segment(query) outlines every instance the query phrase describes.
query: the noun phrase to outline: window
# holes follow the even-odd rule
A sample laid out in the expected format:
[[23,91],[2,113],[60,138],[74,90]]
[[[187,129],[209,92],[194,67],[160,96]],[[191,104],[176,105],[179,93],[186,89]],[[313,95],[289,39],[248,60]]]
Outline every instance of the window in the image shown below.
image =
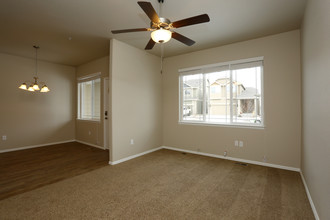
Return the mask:
[[101,102],[100,104],[101,96],[101,87],[100,89],[101,82],[100,78],[96,78],[90,79],[93,77],[86,77],[88,78],[78,79],[78,119],[89,120],[100,120],[100,112]]
[[194,68],[179,70],[180,74],[179,80],[180,82],[180,122],[187,123],[198,123],[246,126],[263,126],[264,122],[263,115],[263,90],[262,86],[263,68],[263,58],[252,58],[254,59],[243,60],[205,66]]

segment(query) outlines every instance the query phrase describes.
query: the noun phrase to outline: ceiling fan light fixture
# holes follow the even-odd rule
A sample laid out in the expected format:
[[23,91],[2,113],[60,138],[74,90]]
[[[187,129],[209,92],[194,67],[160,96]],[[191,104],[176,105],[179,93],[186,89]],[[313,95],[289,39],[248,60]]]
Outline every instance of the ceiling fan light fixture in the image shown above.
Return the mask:
[[168,42],[171,38],[172,36],[172,32],[168,30],[164,29],[161,28],[161,29],[156,30],[151,33],[151,37],[154,42],[159,43],[164,43]]
[[[152,2],[140,1],[136,2],[150,19],[150,28],[140,28],[117,30],[111,30],[112,34],[128,33],[132,32],[151,31],[151,38],[146,45],[145,50],[150,50],[154,47],[155,43],[166,43],[172,38],[188,46],[191,46],[196,42],[180,34],[173,30],[179,28],[208,22],[211,20],[207,14],[203,14],[179,20],[172,22],[168,19],[163,17],[159,17],[151,3]],[[159,11],[161,12],[161,6],[164,0],[158,0],[160,7]]]

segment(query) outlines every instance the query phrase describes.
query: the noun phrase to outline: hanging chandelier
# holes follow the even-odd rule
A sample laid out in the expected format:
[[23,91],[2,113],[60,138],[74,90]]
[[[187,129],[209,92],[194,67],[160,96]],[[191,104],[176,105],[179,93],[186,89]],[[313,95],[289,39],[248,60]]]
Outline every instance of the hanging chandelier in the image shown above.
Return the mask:
[[[41,47],[37,46],[32,46],[35,48],[36,52],[36,70],[34,78],[34,82],[27,81],[22,83],[19,88],[19,89],[26,90],[32,92],[38,91],[41,92],[48,92],[50,91],[48,87],[47,87],[45,83],[41,82],[40,81],[38,85],[38,62],[37,64],[38,59],[37,54],[37,50]],[[28,84],[29,86],[29,87],[27,86]],[[41,86],[41,90],[40,88]]]

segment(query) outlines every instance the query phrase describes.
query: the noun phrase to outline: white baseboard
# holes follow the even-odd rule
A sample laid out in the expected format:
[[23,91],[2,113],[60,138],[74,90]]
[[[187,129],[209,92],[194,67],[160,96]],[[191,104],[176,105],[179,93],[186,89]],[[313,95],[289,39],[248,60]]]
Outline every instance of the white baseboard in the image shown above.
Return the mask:
[[300,172],[300,168],[291,167],[274,164],[267,163],[263,162],[249,160],[231,157],[213,154],[206,153],[188,150],[177,148],[165,146],[162,146],[163,149],[167,149],[177,151],[183,152],[200,155],[223,159],[229,160],[246,163],[263,166],[276,168],[293,171]]
[[[155,148],[138,154],[134,155],[115,161],[109,161],[109,164],[112,165],[118,164],[143,155],[162,149],[165,149],[177,151],[206,156],[223,159],[241,162],[247,163],[264,166],[276,168],[293,171],[300,172],[299,168],[290,167],[274,164],[267,163],[256,161],[248,160],[237,158],[231,157],[227,157],[220,155],[206,153],[188,150],[177,148],[166,146],[160,146],[162,147]],[[28,149],[47,146],[52,145],[61,144],[71,142],[76,142],[80,143],[101,149],[106,150],[105,148],[97,145],[78,140],[67,140],[65,141],[48,143],[44,144],[34,145],[16,148],[10,149],[0,150],[0,153],[10,152],[15,151]]]
[[316,220],[320,220],[320,218],[319,217],[313,201],[311,196],[306,182],[303,174],[301,170],[300,172],[301,178],[305,188],[306,193],[312,209],[314,216]]
[[76,142],[80,143],[94,147],[105,150],[105,148],[97,145],[92,144],[78,140],[72,139],[74,140],[69,140],[57,142],[48,143],[36,145],[33,145],[21,147],[9,149],[0,150],[0,153],[12,152],[13,151],[23,150],[35,148],[48,146],[53,145],[67,143],[72,142]]
[[249,160],[241,159],[239,158],[227,157],[219,155],[206,153],[188,150],[177,148],[165,146],[161,146],[161,147],[156,148],[134,155],[115,161],[109,161],[109,165],[113,165],[124,162],[137,157],[153,152],[161,149],[165,149],[183,152],[200,155],[229,160],[246,163],[276,168],[293,171],[300,172],[300,169],[298,168],[285,166],[274,164],[267,163]]
[[104,147],[93,144],[86,142],[78,140],[75,140],[76,142],[87,145],[98,148],[104,150],[106,150],[106,148],[104,148]]
[[123,158],[119,160],[113,161],[109,161],[110,166],[111,165],[114,165],[130,160],[141,156],[147,154],[151,153],[158,150],[162,149],[162,147],[157,147],[159,148],[155,148],[141,153],[137,154],[124,158]]
[[65,141],[56,142],[41,144],[37,145],[33,145],[21,147],[9,149],[0,150],[0,153],[12,152],[13,151],[24,150],[34,148],[42,147],[52,145],[67,143],[71,142],[75,142],[77,140],[67,140]]

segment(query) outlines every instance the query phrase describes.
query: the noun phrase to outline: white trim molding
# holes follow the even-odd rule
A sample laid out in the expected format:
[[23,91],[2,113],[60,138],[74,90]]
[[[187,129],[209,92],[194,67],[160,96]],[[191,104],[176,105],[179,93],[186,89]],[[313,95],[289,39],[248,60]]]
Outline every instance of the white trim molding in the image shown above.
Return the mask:
[[[246,163],[276,168],[293,171],[300,172],[307,192],[308,192],[309,198],[310,198],[309,192],[307,190],[307,186],[300,169],[298,168],[285,166],[274,164],[266,163],[262,162],[243,159],[231,157],[227,157],[220,155],[213,154],[194,151],[177,148],[166,146],[161,146],[157,148],[156,148],[137,154],[127,157],[114,161],[109,161],[109,165],[114,165],[130,160],[161,149],[166,149],[170,150],[183,152],[200,155],[229,160]],[[17,148],[0,150],[0,153],[3,153],[15,151],[28,149],[47,146],[72,142],[76,142],[104,150],[106,150],[104,147],[78,140],[67,140],[65,141],[55,142],[43,144],[27,146]],[[313,212],[315,208],[315,207],[311,206],[314,207]]]
[[300,172],[301,178],[305,188],[306,193],[312,209],[314,216],[316,220],[320,220],[320,218],[319,217],[315,206],[310,193],[306,182],[303,174],[301,170]]
[[90,146],[104,150],[106,150],[104,147],[97,145],[82,141],[78,140],[75,140],[76,142]]
[[77,140],[67,140],[65,141],[55,142],[42,144],[26,146],[22,147],[15,148],[9,149],[0,150],[0,153],[3,153],[15,151],[23,150],[35,148],[48,146],[51,145],[61,144],[65,143],[74,142]]
[[76,142],[87,145],[98,148],[103,150],[107,150],[105,148],[100,146],[89,143],[83,141],[72,139],[74,140],[70,140],[55,142],[42,144],[26,146],[22,147],[15,148],[9,149],[0,150],[0,153],[4,153],[9,152],[23,150],[35,148],[48,146],[52,145],[61,144],[72,142]]
[[145,151],[141,153],[137,154],[127,157],[114,161],[109,161],[109,165],[115,165],[129,160],[142,156],[146,154],[153,153],[151,152],[157,151],[163,148],[164,147],[157,147],[159,148],[150,149],[152,150]]
[[97,72],[95,73],[94,73],[80,77],[77,78],[77,80],[78,82],[87,81],[97,78],[100,78],[101,76],[101,72]]
[[176,151],[184,152],[194,154],[211,157],[223,159],[240,162],[263,166],[276,168],[293,171],[298,172],[300,172],[300,168],[291,167],[274,164],[267,163],[256,161],[249,160],[231,157],[227,157],[219,155],[194,151],[177,148],[166,146],[162,146],[157,148],[156,148],[137,154],[128,157],[115,161],[109,161],[110,166],[111,165],[115,165],[144,155],[158,150],[165,149]]
[[264,56],[259,56],[261,57],[256,57],[243,59],[231,61],[223,62],[212,64],[203,65],[199,66],[192,67],[179,69],[179,73],[190,71],[198,70],[203,69],[216,67],[221,66],[237,64],[244,63],[254,62],[258,61],[262,61],[264,60]]
[[194,151],[171,147],[165,146],[161,147],[164,149],[165,149],[183,152],[200,155],[223,159],[228,160],[246,163],[263,166],[276,168],[293,171],[300,172],[300,168],[291,167],[274,164],[267,163],[256,161],[249,160],[231,157],[213,154],[200,152]]

